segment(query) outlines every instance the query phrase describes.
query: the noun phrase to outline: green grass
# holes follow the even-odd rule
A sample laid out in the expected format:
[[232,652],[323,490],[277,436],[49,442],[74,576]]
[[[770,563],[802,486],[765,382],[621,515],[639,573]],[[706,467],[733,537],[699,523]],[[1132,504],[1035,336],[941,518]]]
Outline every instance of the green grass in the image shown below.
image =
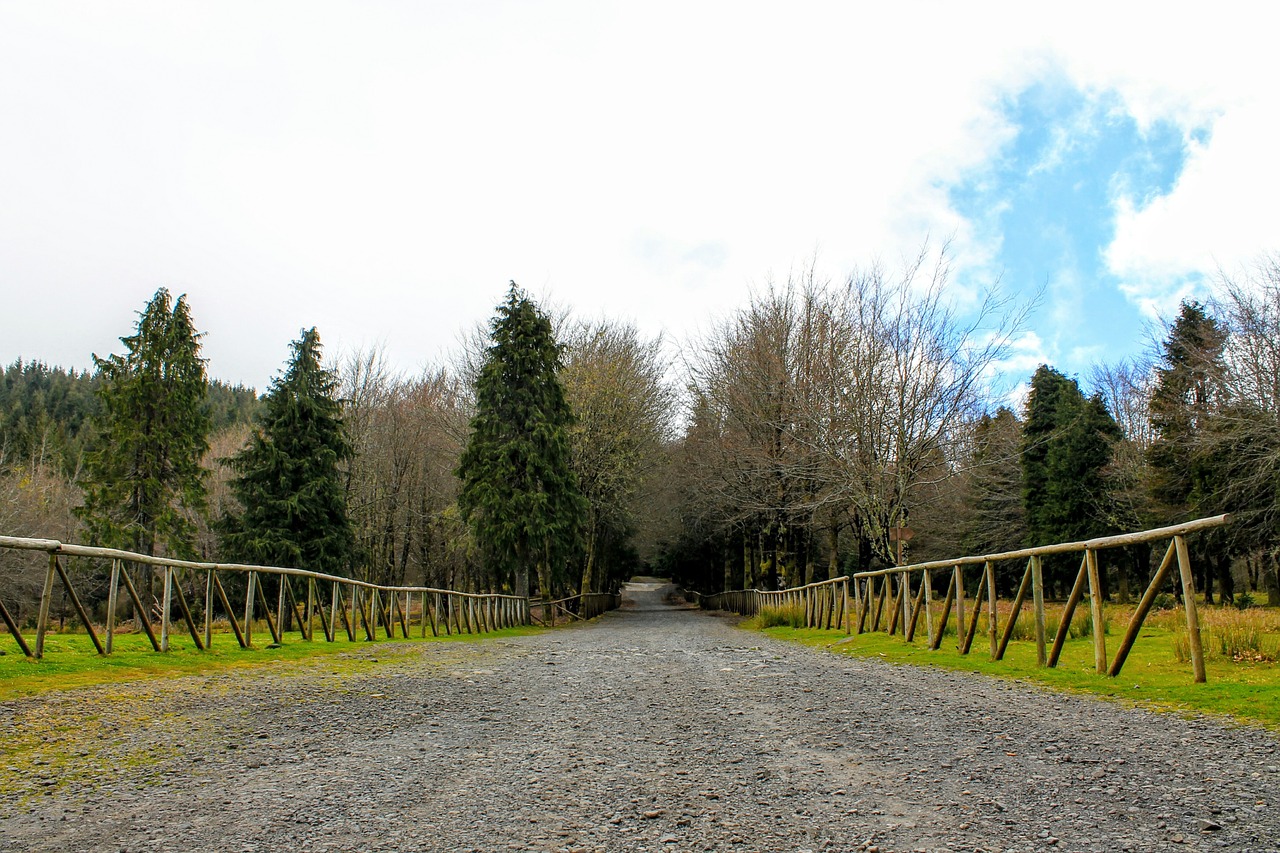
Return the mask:
[[[1094,672],[1092,639],[1085,637],[1066,641],[1057,669],[1038,667],[1034,642],[1019,640],[1011,642],[1002,662],[990,662],[988,640],[981,627],[968,657],[959,654],[953,634],[945,639],[939,651],[929,651],[921,630],[912,644],[884,633],[855,635],[847,640],[843,631],[778,627],[762,628],[750,620],[742,623],[745,628],[761,631],[769,636],[845,654],[878,659],[890,663],[941,667],[1036,683],[1060,691],[1092,694],[1169,712],[1220,714],[1280,731],[1280,664],[1265,660],[1234,660],[1226,643],[1226,655],[1211,650],[1216,634],[1210,613],[1205,627],[1207,684],[1194,684],[1191,663],[1180,661],[1179,645],[1186,635],[1171,627],[1175,620],[1150,618],[1133,648],[1120,675],[1114,679]],[[1107,653],[1113,658],[1124,623],[1128,614],[1111,614],[1113,633],[1107,637]]]
[[[198,651],[188,634],[172,635],[169,653],[154,652],[144,634],[116,634],[112,656],[99,656],[87,634],[78,632],[47,634],[43,660],[28,660],[6,632],[0,638],[0,701],[57,690],[153,678],[203,674],[239,669],[250,669],[325,660],[339,654],[386,645],[398,646],[520,636],[538,633],[546,629],[535,627],[517,627],[488,633],[388,640],[380,633],[377,642],[366,642],[359,634],[356,642],[349,642],[343,632],[334,643],[325,642],[317,628],[318,642],[306,642],[296,633],[286,635],[280,648],[270,649],[263,647],[272,640],[264,625],[254,631],[255,648],[241,650],[232,634],[214,632],[212,650]],[[34,634],[24,636],[34,649]]]

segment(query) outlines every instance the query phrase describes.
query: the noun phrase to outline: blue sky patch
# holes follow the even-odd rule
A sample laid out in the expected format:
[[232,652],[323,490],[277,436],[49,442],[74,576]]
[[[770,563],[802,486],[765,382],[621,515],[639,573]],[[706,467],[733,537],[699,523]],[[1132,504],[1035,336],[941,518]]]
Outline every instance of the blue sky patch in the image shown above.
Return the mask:
[[1115,201],[1126,196],[1139,210],[1173,189],[1187,161],[1189,142],[1206,129],[1189,132],[1173,123],[1159,122],[1142,129],[1113,93],[1088,93],[1059,80],[1043,81],[1006,99],[1000,109],[1015,134],[984,170],[949,190],[953,207],[973,225],[976,238],[991,246],[1004,288],[1024,294],[1043,289],[1042,305],[1029,323],[1044,343],[1048,359],[1060,370],[1086,378],[1093,362],[1112,362],[1141,350],[1146,325],[1139,311],[1119,290],[1119,280],[1107,270],[1104,254],[1115,235]]

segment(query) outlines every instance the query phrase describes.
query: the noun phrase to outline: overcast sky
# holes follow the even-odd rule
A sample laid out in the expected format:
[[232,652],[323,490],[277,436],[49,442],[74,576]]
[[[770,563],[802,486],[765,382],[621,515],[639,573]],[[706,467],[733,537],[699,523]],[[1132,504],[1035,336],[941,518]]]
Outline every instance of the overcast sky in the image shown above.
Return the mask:
[[623,317],[679,343],[811,259],[832,280],[876,259],[893,266],[927,240],[953,240],[958,295],[998,279],[1008,291],[1046,293],[1008,367],[1028,374],[1042,360],[1085,377],[1091,364],[1134,352],[1149,321],[1203,290],[1217,268],[1235,271],[1280,246],[1280,54],[1273,41],[1280,15],[1271,4],[1093,4],[633,2],[15,2],[0,0],[0,362],[20,357],[80,368],[120,346],[144,303],[161,285],[188,295],[213,376],[265,389],[301,328],[316,325],[330,352],[382,343],[396,367],[411,373],[455,350],[460,332],[488,319],[510,280],[586,315]]

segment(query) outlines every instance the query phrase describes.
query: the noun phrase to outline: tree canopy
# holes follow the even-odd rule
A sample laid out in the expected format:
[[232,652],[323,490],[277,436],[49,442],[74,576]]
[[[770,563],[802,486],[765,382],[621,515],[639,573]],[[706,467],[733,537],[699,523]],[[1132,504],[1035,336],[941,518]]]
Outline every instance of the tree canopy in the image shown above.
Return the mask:
[[160,288],[140,313],[135,334],[120,338],[127,352],[102,358],[94,356],[101,409],[97,437],[86,457],[85,502],[81,512],[92,540],[152,555],[159,544],[177,556],[192,556],[193,515],[202,512],[206,504],[205,473],[200,461],[207,448],[211,421],[205,404],[208,386],[200,342],[184,295],[174,301],[167,289]]
[[291,358],[283,374],[275,379],[263,401],[262,417],[247,446],[229,461],[237,474],[230,487],[241,508],[222,521],[224,550],[234,559],[261,564],[294,567],[333,574],[349,575],[354,552],[354,537],[348,520],[341,464],[351,458],[351,448],[344,430],[341,402],[336,398],[337,378],[322,366],[322,346],[314,326],[291,344]]
[[572,469],[569,430],[574,420],[559,374],[562,367],[563,348],[555,339],[550,320],[513,281],[490,326],[490,343],[475,383],[475,408],[468,442],[456,470],[462,484],[457,503],[485,560],[499,582],[512,584],[517,594],[528,594],[530,567],[536,567],[542,595],[548,598],[581,552],[581,521],[587,509]]

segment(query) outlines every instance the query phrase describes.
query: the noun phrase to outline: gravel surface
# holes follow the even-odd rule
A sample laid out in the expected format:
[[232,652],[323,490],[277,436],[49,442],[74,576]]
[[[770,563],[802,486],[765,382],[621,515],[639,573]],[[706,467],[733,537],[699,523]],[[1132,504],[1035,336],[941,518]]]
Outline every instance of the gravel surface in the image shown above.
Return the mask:
[[172,851],[469,850],[609,851],[1262,850],[1280,850],[1280,741],[1261,729],[1157,714],[969,674],[888,665],[810,650],[735,629],[727,619],[660,605],[664,588],[639,585],[626,608],[583,626],[514,639],[353,647],[342,661],[97,688],[4,703],[0,735],[14,743],[40,741],[22,755],[46,764],[7,768],[0,808],[0,846],[18,850]]

